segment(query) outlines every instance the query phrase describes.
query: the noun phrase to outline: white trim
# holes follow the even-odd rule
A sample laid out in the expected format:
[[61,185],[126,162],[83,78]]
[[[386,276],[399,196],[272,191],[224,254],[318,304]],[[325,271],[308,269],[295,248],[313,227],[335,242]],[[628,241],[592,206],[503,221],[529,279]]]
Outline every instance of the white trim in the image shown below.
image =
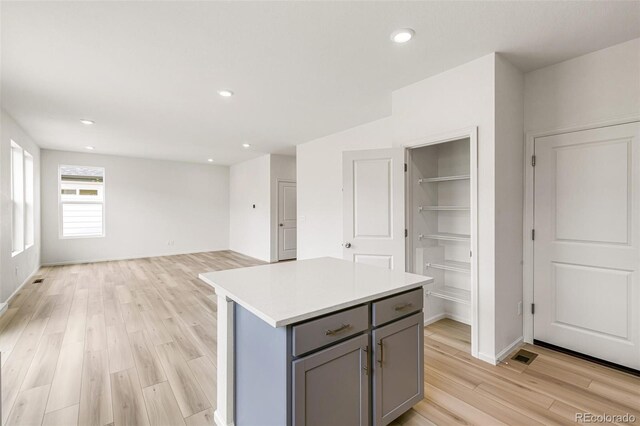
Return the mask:
[[442,319],[447,318],[447,314],[445,313],[441,313],[439,314],[438,314],[428,318],[426,317],[424,317],[424,321],[423,323],[425,327],[438,321]]
[[232,426],[234,423],[235,405],[235,367],[234,362],[235,350],[234,321],[235,303],[223,294],[217,294],[217,367],[217,405],[214,415],[214,419],[217,426]]
[[521,336],[505,348],[495,356],[489,355],[480,352],[478,358],[483,361],[489,363],[493,365],[497,365],[506,357],[516,348],[523,343],[523,337]]
[[132,260],[149,258],[169,256],[185,255],[202,253],[206,253],[218,251],[233,251],[228,248],[213,248],[203,250],[183,252],[174,252],[158,254],[154,254],[134,256],[88,259],[57,262],[50,262],[44,263],[40,266],[60,266],[82,264],[115,261]]
[[624,124],[635,122],[640,122],[640,115],[632,115],[588,124],[584,124],[544,131],[531,131],[526,133],[524,155],[525,176],[524,187],[523,231],[523,341],[529,343],[533,343],[534,335],[534,322],[530,307],[534,300],[534,244],[531,238],[531,231],[534,225],[534,174],[535,168],[531,166],[531,157],[535,151],[535,139],[543,137]]
[[31,281],[34,277],[39,271],[43,265],[37,265],[36,267],[30,274],[16,290],[9,296],[5,302],[0,303],[0,317],[5,312],[9,305],[11,301],[24,286]]
[[[478,229],[478,201],[477,197],[478,189],[478,154],[477,149],[478,137],[478,130],[477,125],[447,132],[432,136],[415,139],[406,143],[402,144],[402,148],[409,149],[458,140],[466,138],[470,138],[470,145],[471,153],[470,157],[471,165],[470,163],[471,205],[471,234],[470,249],[473,254],[471,261],[471,308],[472,312],[471,317],[471,355],[476,358],[480,358],[479,349],[479,318],[478,295],[479,290],[478,269],[478,243],[477,239]],[[410,230],[411,221],[404,225]]]
[[498,363],[503,361],[507,356],[519,346],[524,343],[522,335],[496,355],[496,359]]

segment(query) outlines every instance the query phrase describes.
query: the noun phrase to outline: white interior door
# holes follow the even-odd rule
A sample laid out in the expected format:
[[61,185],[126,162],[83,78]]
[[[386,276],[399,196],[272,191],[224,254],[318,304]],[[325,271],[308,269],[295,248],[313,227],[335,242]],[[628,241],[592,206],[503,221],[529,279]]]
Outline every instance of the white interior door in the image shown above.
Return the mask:
[[297,229],[296,220],[297,214],[296,205],[296,182],[290,182],[280,181],[278,184],[278,260],[294,259],[297,255]]
[[535,339],[636,369],[640,369],[640,164],[640,123],[632,123],[535,139],[535,181],[534,300],[535,304],[534,331]]
[[391,268],[405,269],[405,255],[404,234],[405,230],[404,209],[404,149],[390,149],[351,151],[343,153],[343,208],[344,212],[343,229],[343,259]]

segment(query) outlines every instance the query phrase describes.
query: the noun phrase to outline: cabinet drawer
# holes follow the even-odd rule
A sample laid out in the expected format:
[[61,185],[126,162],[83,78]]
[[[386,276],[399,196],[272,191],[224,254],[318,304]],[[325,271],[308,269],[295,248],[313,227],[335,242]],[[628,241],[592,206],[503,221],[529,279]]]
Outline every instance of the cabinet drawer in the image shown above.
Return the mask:
[[293,326],[293,355],[298,356],[313,350],[340,340],[346,337],[359,333],[368,329],[368,309],[366,305],[354,308],[298,325]]
[[423,289],[421,288],[405,293],[387,298],[373,303],[372,310],[372,322],[373,326],[378,326],[404,316],[421,310],[423,306]]

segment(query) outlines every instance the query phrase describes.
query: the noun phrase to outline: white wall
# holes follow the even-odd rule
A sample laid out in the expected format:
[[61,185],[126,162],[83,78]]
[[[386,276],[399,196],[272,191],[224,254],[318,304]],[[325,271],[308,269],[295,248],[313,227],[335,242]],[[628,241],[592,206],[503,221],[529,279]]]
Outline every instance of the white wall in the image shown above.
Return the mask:
[[519,341],[523,335],[523,317],[518,312],[518,303],[523,300],[523,271],[522,267],[523,251],[523,216],[524,140],[524,75],[500,55],[496,55],[495,82],[495,165],[495,197],[496,201],[495,214],[495,353],[499,354],[506,348]]
[[[392,92],[392,116],[297,146],[298,176],[298,258],[325,256],[342,257],[342,152],[347,150],[383,148],[419,144],[421,139],[474,126],[478,127],[478,193],[479,289],[479,317],[480,357],[490,361],[506,347],[522,335],[522,320],[517,314],[517,302],[522,297],[521,274],[520,266],[522,246],[522,110],[522,75],[497,54],[490,54],[458,67]],[[497,231],[497,219],[508,221],[508,229]],[[497,290],[509,289],[507,300],[497,299]],[[509,323],[499,325],[497,317],[506,319]],[[518,232],[510,239],[510,234],[519,226]],[[496,303],[508,305],[504,311]]]
[[535,132],[556,130],[577,125],[589,125],[608,120],[640,115],[640,38],[639,38],[525,74],[525,130]]
[[392,97],[393,106],[392,111],[394,135],[394,145],[401,146],[423,138],[473,126],[478,128],[478,270],[479,351],[482,358],[490,360],[495,356],[495,209],[496,204],[495,187],[495,69],[496,54],[490,54],[440,74],[395,91]]
[[297,251],[298,259],[304,259],[325,256],[342,257],[343,221],[342,200],[342,151],[382,148],[390,148],[392,143],[392,124],[390,118],[385,118],[303,144],[297,146],[297,197],[298,231]]
[[[106,155],[42,150],[42,259],[45,264],[133,258],[227,249],[229,242],[229,168],[224,166],[131,158]],[[105,224],[106,234],[104,238],[60,239],[58,225],[58,168],[61,164],[105,167],[105,193],[106,201]]]
[[230,171],[230,249],[267,262],[271,261],[271,208],[270,155],[263,156],[231,166]]
[[292,156],[280,155],[271,154],[270,157],[270,172],[271,190],[270,201],[271,205],[270,248],[270,262],[278,261],[278,181],[296,181],[296,157]]
[[[0,191],[1,195],[0,206],[0,303],[4,303],[40,266],[40,243],[41,239],[40,226],[40,149],[34,142],[5,111],[1,109],[0,124]],[[34,196],[35,236],[34,245],[22,252],[12,257],[12,236],[11,219],[12,215],[11,192],[11,166],[10,160],[11,140],[13,140],[32,155],[34,160],[34,183],[35,189]]]

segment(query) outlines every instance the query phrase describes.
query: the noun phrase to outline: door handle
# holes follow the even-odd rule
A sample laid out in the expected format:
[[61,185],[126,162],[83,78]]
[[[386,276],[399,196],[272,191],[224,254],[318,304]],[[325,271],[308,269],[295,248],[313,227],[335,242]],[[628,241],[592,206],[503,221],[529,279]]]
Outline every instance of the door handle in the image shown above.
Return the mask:
[[377,361],[380,365],[382,368],[383,360],[384,362],[383,349],[383,345],[382,341],[380,341],[376,343],[379,347],[379,352],[380,356],[378,360]]
[[344,242],[344,246],[345,248],[349,248],[351,247],[351,243],[347,242],[345,244]]
[[368,345],[363,348],[362,349],[364,353],[365,359],[365,365],[363,368],[365,372],[365,376],[369,374],[369,360]]

